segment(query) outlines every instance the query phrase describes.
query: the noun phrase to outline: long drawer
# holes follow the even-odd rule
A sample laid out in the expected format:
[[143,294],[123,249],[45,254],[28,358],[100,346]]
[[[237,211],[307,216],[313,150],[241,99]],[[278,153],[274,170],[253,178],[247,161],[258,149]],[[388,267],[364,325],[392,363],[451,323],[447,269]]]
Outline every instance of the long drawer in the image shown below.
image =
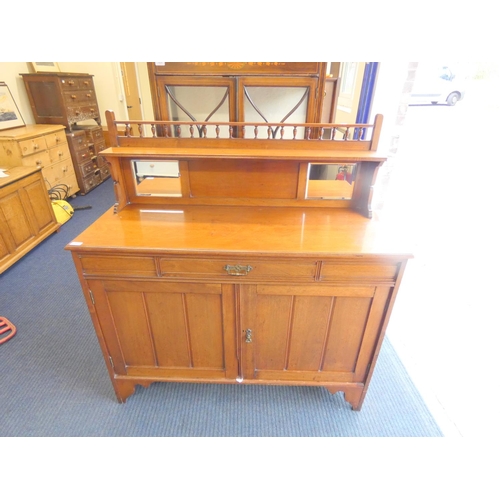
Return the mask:
[[313,260],[303,261],[271,261],[251,259],[170,258],[164,257],[91,255],[82,254],[80,258],[84,275],[140,277],[150,277],[184,279],[219,280],[236,279],[240,280],[269,278],[275,280],[314,281],[317,268],[317,262]]
[[148,277],[180,279],[197,279],[251,281],[257,280],[318,282],[331,283],[381,283],[390,284],[395,282],[399,268],[398,262],[346,262],[339,260],[317,261],[313,259],[276,260],[247,257],[233,258],[202,258],[151,256],[123,256],[82,254],[80,258],[85,276],[103,276]]
[[207,278],[224,279],[236,277],[243,280],[248,279],[260,279],[314,281],[317,269],[317,262],[313,260],[281,261],[261,260],[242,257],[243,258],[211,259],[200,259],[194,258],[178,259],[160,258],[159,263],[162,276],[176,278]]
[[251,257],[227,258],[219,257],[212,258],[151,256],[107,255],[87,254],[82,252],[80,259],[84,276],[103,276],[144,277],[185,280],[253,282],[258,281],[319,283],[378,283],[391,284],[395,281],[399,268],[399,263],[352,262],[341,260],[290,259],[277,260]]

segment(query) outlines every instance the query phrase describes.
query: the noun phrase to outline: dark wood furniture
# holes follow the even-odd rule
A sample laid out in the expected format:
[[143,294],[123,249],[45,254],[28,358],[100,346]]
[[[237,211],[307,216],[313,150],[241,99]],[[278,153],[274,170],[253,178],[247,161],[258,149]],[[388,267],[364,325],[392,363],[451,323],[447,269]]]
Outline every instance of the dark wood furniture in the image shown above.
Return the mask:
[[[98,159],[98,153],[106,147],[102,128],[98,103],[93,81],[93,75],[77,73],[38,73],[34,74],[22,74],[36,124],[60,124],[66,127],[67,137],[78,183],[81,194],[86,194],[109,177],[109,170]],[[93,119],[97,125],[85,125],[81,123]]]
[[36,123],[61,124],[71,131],[73,126],[77,123],[88,120],[95,120],[100,126],[100,117],[98,104],[93,81],[93,75],[77,73],[30,73],[21,75],[25,85],[33,114]]
[[92,126],[76,125],[71,132],[66,133],[71,152],[81,194],[84,195],[99,185],[111,175],[106,163],[97,155],[106,148],[101,126]]
[[47,191],[42,173],[42,168],[38,166],[22,166],[3,168],[0,162],[0,167],[8,177],[0,177],[0,274],[2,273],[51,234],[59,229],[60,225],[56,220]]
[[[178,123],[117,122],[110,111],[106,114],[113,145],[100,154],[110,163],[117,201],[116,205],[65,247],[72,255],[117,398],[121,403],[134,392],[135,386],[160,381],[220,383],[319,385],[334,393],[341,390],[354,410],[361,409],[409,254],[403,243],[397,241],[394,229],[373,218],[370,206],[371,190],[377,170],[386,158],[376,151],[382,119],[379,115],[373,125],[353,125],[357,139],[322,140],[324,124],[297,124],[289,126],[306,139],[280,139],[282,124],[247,124],[254,137],[221,139],[217,128],[241,129],[242,123],[218,124],[195,123],[190,137],[168,137]],[[317,165],[352,172],[349,194],[342,180],[310,179],[311,170]],[[136,162],[154,162],[153,174],[146,179]],[[171,171],[177,162],[179,176]],[[332,182],[341,183],[333,191]],[[309,195],[310,182],[316,183]]]

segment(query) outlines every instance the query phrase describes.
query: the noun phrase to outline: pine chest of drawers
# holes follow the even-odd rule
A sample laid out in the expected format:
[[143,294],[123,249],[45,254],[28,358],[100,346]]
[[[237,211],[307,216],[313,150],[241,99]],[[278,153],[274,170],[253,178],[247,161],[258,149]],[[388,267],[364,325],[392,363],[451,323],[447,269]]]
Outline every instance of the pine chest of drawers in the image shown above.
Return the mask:
[[75,174],[72,160],[66,137],[65,130],[62,125],[29,125],[0,132],[0,164],[10,167],[23,166],[41,167],[47,190],[61,185],[67,187],[67,195],[71,196],[78,192],[79,188]]

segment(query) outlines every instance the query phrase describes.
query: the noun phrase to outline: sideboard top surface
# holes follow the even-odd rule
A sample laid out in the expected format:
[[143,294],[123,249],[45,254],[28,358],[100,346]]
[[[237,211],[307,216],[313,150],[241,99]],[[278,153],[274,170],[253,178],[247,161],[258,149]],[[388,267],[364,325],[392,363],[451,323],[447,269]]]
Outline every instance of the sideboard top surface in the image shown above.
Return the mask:
[[64,125],[40,124],[36,124],[34,125],[28,125],[12,129],[6,130],[0,132],[0,139],[5,140],[21,140],[25,139],[32,138],[38,135],[42,135],[53,132],[57,132],[64,129]]
[[0,168],[6,176],[4,177],[0,177],[0,188],[2,188],[34,173],[43,169],[38,166],[26,166],[6,167],[2,167],[2,164],[0,162]]
[[411,258],[407,244],[399,231],[384,221],[377,218],[369,219],[348,209],[339,209],[274,207],[214,206],[209,208],[201,206],[128,205],[116,214],[111,208],[93,224],[67,245],[66,249],[81,252],[103,251],[129,253],[164,253],[191,254],[208,253],[213,255],[250,253],[254,255],[289,257],[299,256],[346,257],[360,256],[377,257]]

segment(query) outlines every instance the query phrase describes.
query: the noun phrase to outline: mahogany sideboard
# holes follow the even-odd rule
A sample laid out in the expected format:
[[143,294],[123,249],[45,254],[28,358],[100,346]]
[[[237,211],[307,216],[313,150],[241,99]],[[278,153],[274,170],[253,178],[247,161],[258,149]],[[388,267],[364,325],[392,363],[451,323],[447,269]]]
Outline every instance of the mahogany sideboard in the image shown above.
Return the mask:
[[[393,230],[371,213],[370,199],[377,168],[386,160],[376,150],[382,119],[379,115],[373,125],[342,125],[342,129],[357,128],[356,139],[322,140],[321,124],[291,124],[291,138],[279,139],[281,132],[260,139],[257,131],[284,124],[251,124],[247,138],[219,138],[217,127],[239,128],[243,123],[193,124],[202,135],[178,138],[168,130],[179,122],[118,122],[109,110],[106,115],[113,145],[100,153],[110,165],[117,202],[112,208],[66,246],[72,255],[117,399],[123,403],[139,385],[147,386],[153,382],[185,382],[306,385],[323,386],[333,393],[341,391],[354,410],[361,409],[407,260],[412,256]],[[139,130],[139,136],[131,136],[131,130]],[[312,135],[308,128],[318,128]]]

